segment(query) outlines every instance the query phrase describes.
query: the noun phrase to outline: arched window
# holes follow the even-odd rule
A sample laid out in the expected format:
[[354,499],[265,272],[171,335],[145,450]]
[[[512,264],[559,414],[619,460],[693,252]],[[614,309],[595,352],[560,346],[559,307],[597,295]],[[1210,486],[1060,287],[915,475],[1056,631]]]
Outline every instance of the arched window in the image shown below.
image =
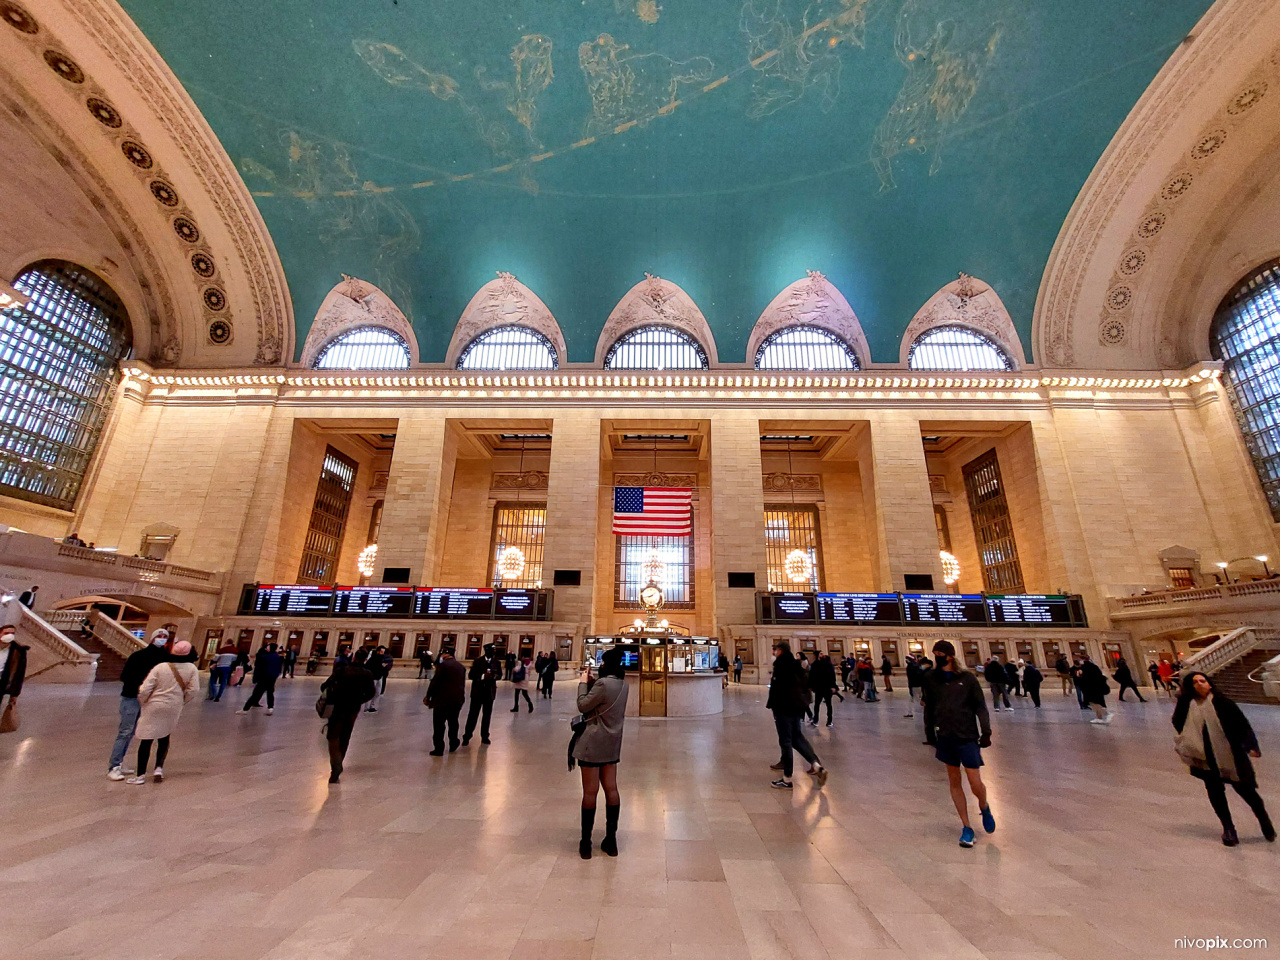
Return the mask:
[[636,370],[691,370],[708,368],[708,357],[701,345],[687,334],[675,328],[659,325],[650,325],[631,330],[614,343],[605,357],[604,364],[605,369]]
[[72,509],[103,427],[118,378],[118,365],[131,349],[129,318],[121,301],[102,279],[78,265],[52,260],[35,263],[20,274],[12,285],[30,300],[23,306],[0,310],[0,489],[15,497],[64,509]]
[[1280,521],[1280,259],[1264,265],[1249,275],[1219,306],[1212,325],[1210,336],[1212,355],[1223,362],[1223,382],[1275,520]]
[[481,333],[464,348],[458,359],[457,368],[463,370],[540,370],[555,369],[559,366],[555,347],[548,338],[531,328],[515,325],[507,325],[492,328]]
[[366,326],[348,330],[332,340],[320,352],[314,364],[316,369],[371,370],[405,369],[410,366],[411,359],[408,345],[400,336],[383,327]]
[[1006,353],[991,339],[964,326],[949,325],[931,328],[915,340],[908,356],[908,368],[915,370],[968,371],[977,370],[1010,371],[1014,367]]
[[764,339],[756,353],[755,368],[762,370],[860,370],[860,363],[852,348],[843,340],[831,332],[818,327],[802,325],[778,330]]

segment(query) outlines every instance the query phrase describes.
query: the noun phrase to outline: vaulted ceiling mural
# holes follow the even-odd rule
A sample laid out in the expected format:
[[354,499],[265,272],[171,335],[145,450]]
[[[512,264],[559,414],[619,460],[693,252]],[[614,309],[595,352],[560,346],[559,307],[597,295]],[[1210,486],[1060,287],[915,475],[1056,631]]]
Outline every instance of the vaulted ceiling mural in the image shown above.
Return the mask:
[[321,302],[344,273],[365,278],[390,296],[413,324],[425,362],[443,361],[455,323],[476,289],[506,270],[545,301],[564,331],[571,361],[591,360],[600,329],[618,300],[648,272],[680,285],[706,314],[723,362],[741,362],[755,320],[781,290],[813,269],[825,275],[857,311],[875,361],[896,362],[905,326],[926,301],[962,271],[989,282],[1010,312],[1029,355],[1031,316],[1044,266],[1067,211],[1105,147],[1145,87],[1210,4],[1205,0],[913,0],[362,0],[121,0],[201,108],[253,193],[285,266],[302,343]]

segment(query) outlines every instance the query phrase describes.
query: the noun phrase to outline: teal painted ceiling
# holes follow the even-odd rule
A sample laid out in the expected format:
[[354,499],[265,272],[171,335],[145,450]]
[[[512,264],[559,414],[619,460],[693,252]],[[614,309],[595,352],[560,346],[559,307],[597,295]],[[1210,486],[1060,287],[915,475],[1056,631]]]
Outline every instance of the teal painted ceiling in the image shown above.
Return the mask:
[[543,299],[564,329],[571,361],[589,361],[608,313],[646,271],[676,282],[696,300],[712,327],[722,362],[742,362],[749,332],[764,307],[787,284],[819,269],[844,293],[863,323],[875,361],[896,362],[901,333],[923,303],[961,270],[985,280],[1001,295],[1031,355],[1030,326],[1038,285],[1057,233],[1084,181],[1137,98],[1209,5],[1208,0],[322,0],[121,0],[124,7],[185,84],[251,188],[286,269],[301,342],[323,298],[344,273],[366,278],[390,294],[413,321],[424,362],[442,361],[454,325],[473,293],[501,270],[514,273]]

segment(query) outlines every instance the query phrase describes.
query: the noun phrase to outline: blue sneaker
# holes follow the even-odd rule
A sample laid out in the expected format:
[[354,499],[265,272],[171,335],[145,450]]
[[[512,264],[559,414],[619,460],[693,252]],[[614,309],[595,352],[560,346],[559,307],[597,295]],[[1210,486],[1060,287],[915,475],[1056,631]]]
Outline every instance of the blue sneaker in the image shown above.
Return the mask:
[[970,848],[974,846],[975,834],[971,827],[965,826],[962,831],[959,841],[960,847]]
[[989,806],[980,811],[984,830],[988,834],[994,833],[996,826],[994,817]]

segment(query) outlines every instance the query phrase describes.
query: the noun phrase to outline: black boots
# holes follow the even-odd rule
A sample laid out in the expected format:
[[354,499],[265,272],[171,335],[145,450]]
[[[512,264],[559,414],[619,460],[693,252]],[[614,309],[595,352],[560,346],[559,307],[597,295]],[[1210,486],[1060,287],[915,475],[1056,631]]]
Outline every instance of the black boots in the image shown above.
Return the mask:
[[592,853],[591,837],[595,816],[595,808],[585,808],[581,809],[581,827],[582,835],[579,848],[581,859],[591,859]]
[[606,835],[600,845],[601,852],[615,858],[618,854],[616,835],[619,817],[620,805],[606,805]]
[[1224,825],[1222,837],[1222,842],[1224,846],[1233,847],[1239,844],[1238,836],[1234,826],[1228,825]]

